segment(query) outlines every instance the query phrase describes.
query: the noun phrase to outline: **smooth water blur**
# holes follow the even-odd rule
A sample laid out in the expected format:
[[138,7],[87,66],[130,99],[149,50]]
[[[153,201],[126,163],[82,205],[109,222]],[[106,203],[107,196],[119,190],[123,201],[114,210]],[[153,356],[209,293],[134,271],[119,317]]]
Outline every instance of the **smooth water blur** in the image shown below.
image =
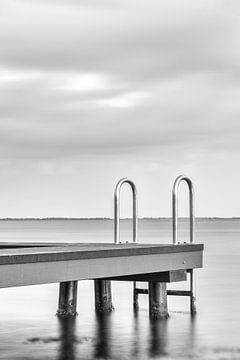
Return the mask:
[[[169,320],[150,321],[148,315],[148,300],[146,295],[140,295],[140,311],[135,315],[132,308],[132,284],[123,282],[113,282],[112,288],[115,311],[108,315],[96,316],[94,309],[93,281],[79,281],[78,298],[78,318],[59,320],[55,315],[58,297],[58,284],[41,285],[17,288],[0,289],[0,316],[1,320],[0,335],[0,359],[54,359],[58,360],[93,359],[162,359],[166,360],[175,359],[240,359],[240,345],[239,341],[240,327],[240,278],[240,219],[199,219],[196,226],[197,242],[205,244],[204,259],[204,268],[196,271],[197,279],[197,316],[191,318],[189,311],[189,299],[178,297],[168,297],[170,316]],[[113,242],[113,223],[109,220],[68,220],[12,221],[0,221],[0,241],[32,241]],[[171,242],[171,222],[168,218],[159,220],[141,220],[139,226],[140,242],[153,243]],[[124,221],[121,236],[123,241],[131,239],[131,221]],[[180,240],[188,240],[188,224],[183,220],[180,224]],[[171,284],[171,288],[186,288],[186,283]]]

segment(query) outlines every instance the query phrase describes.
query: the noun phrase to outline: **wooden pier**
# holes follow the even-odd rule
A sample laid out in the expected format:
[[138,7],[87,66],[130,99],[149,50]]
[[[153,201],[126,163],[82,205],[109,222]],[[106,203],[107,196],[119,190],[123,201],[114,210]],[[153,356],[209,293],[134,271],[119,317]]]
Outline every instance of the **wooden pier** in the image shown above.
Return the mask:
[[167,244],[144,244],[128,243],[124,244],[98,243],[59,244],[49,243],[0,243],[0,268],[1,272],[0,283],[0,288],[52,283],[60,283],[60,288],[58,314],[62,316],[67,315],[75,315],[76,311],[77,281],[82,280],[95,280],[95,302],[97,311],[109,311],[113,309],[111,297],[111,281],[144,281],[149,283],[149,311],[154,316],[167,317],[167,305],[166,300],[167,294],[166,283],[174,281],[186,281],[186,273],[202,266],[203,244],[181,244],[177,245]]

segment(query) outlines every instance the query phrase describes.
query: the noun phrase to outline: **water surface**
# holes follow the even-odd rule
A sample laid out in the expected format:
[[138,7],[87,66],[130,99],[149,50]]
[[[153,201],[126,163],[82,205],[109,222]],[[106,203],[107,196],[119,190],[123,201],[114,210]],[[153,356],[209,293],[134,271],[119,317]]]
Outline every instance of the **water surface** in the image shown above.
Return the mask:
[[[240,290],[240,221],[236,219],[203,219],[196,222],[197,242],[205,244],[204,261],[204,268],[197,270],[197,316],[192,318],[189,313],[189,302],[187,298],[169,297],[169,308],[170,316],[169,320],[150,321],[148,315],[148,300],[146,295],[140,295],[140,311],[135,315],[132,308],[132,283],[113,282],[112,288],[115,311],[105,316],[97,316],[94,311],[93,281],[80,281],[78,291],[78,317],[74,320],[60,320],[55,316],[58,297],[58,284],[40,285],[16,288],[0,289],[0,316],[1,320],[0,335],[0,359],[34,359],[38,360],[47,359],[66,360],[89,359],[157,359],[172,360],[183,359],[240,359],[240,312],[239,308]],[[28,221],[0,221],[0,241],[31,241],[112,242],[113,226],[112,221],[86,220],[54,220]],[[171,222],[167,219],[160,220],[141,220],[139,226],[140,242],[153,243],[171,242]],[[129,221],[125,221],[121,235],[123,241],[131,239],[131,227]],[[187,223],[182,221],[180,238],[187,241],[188,237]],[[187,288],[187,283],[171,284],[171,288]],[[144,287],[148,284],[140,284]]]

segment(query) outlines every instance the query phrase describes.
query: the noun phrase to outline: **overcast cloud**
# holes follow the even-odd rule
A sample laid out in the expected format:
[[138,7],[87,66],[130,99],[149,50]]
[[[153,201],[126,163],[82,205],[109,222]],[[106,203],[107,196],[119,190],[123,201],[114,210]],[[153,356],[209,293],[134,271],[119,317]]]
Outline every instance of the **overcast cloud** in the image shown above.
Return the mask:
[[196,187],[197,199],[197,216],[240,216],[239,193],[240,109],[239,96],[240,74],[239,70],[240,58],[240,6],[238,1],[174,1],[133,0],[129,1],[101,0],[76,1],[2,0],[0,6],[0,179],[2,204],[0,216],[112,216],[112,195],[115,183],[120,177],[128,176],[134,179],[139,188],[140,216],[170,216],[171,188],[175,177],[180,173],[185,172],[192,177]]

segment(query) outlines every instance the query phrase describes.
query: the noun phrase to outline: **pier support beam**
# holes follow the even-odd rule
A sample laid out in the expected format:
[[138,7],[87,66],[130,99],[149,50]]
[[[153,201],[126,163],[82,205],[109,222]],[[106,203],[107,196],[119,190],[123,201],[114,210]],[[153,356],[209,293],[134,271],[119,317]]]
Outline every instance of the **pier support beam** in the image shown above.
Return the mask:
[[155,319],[160,318],[165,319],[169,317],[167,305],[167,285],[166,283],[154,282],[150,282],[148,283],[149,289],[149,312],[150,318]]
[[77,314],[76,308],[77,306],[77,291],[78,281],[71,281],[69,282],[60,282],[59,289],[59,298],[57,314],[60,317],[67,317],[76,316]]
[[94,280],[95,294],[95,308],[96,312],[100,312],[101,313],[106,312],[110,312],[115,309],[114,308],[112,302],[111,286],[111,282],[110,280],[106,280],[98,279],[99,280]]

